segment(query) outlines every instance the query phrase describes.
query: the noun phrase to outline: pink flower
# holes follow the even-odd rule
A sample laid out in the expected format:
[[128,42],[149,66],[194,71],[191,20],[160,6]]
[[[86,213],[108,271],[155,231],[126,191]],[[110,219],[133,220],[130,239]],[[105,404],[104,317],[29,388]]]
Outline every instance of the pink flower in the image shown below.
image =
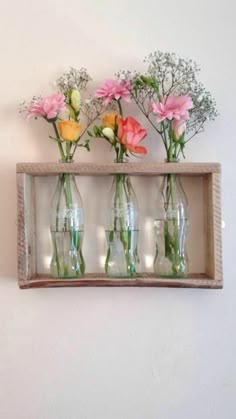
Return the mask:
[[148,150],[144,147],[138,145],[141,140],[147,135],[147,130],[142,127],[135,119],[129,116],[123,120],[119,114],[116,120],[118,127],[117,136],[120,142],[125,146],[127,150],[136,153],[146,154]]
[[181,136],[182,136],[186,129],[186,124],[184,120],[180,120],[174,119],[171,124],[174,135],[177,142]]
[[32,104],[31,104],[27,110],[27,113],[28,117],[41,117],[46,118],[48,121],[57,117],[59,113],[65,109],[65,97],[63,94],[59,93],[54,93],[54,94],[44,97],[43,98],[36,101]]
[[189,119],[189,114],[188,110],[193,108],[193,104],[192,100],[189,96],[186,95],[182,96],[170,96],[162,99],[160,103],[153,102],[151,105],[153,113],[157,114],[157,121],[158,123],[166,119],[170,120],[174,119],[179,120],[185,120]]
[[118,100],[122,99],[127,102],[130,102],[130,99],[131,85],[128,81],[122,80],[115,80],[108,79],[96,90],[95,94],[95,97],[100,98],[104,98],[103,103],[105,105],[106,105],[113,99]]

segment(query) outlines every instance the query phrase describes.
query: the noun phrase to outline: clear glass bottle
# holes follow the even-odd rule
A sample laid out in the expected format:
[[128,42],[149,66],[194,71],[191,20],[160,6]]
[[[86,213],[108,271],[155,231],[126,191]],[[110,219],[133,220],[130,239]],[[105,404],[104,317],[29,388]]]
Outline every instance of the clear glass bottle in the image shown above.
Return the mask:
[[85,265],[82,253],[82,244],[84,228],[84,217],[82,200],[75,181],[75,175],[66,173],[59,176],[57,186],[51,203],[50,220],[50,227],[53,245],[53,254],[50,267],[51,275],[55,278],[76,278],[81,276],[85,270]]
[[186,277],[188,274],[189,268],[187,250],[187,234],[189,218],[188,213],[188,201],[181,182],[180,176],[175,174],[169,174],[164,176],[162,182],[158,199],[156,218],[154,224],[156,236],[156,253],[154,261],[154,272],[159,277],[171,277],[175,278]]
[[108,247],[105,265],[105,270],[108,277],[135,277],[137,272],[137,265],[139,261],[138,256],[138,205],[136,196],[132,186],[129,175],[123,174],[117,174],[114,177],[107,208],[107,222],[106,235]]

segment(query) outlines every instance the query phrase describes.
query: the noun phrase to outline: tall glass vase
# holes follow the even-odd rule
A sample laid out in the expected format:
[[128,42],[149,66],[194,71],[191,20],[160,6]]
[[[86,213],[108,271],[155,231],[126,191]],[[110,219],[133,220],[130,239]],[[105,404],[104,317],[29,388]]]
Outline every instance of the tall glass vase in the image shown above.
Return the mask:
[[50,220],[50,225],[53,247],[53,254],[50,267],[51,275],[55,278],[76,278],[82,276],[85,270],[85,264],[82,252],[82,245],[84,226],[83,206],[81,197],[76,184],[74,175],[66,173],[59,176],[57,186],[51,203]]
[[154,261],[154,272],[159,277],[174,277],[172,278],[186,277],[189,270],[187,250],[188,212],[188,201],[181,182],[180,176],[176,174],[169,174],[164,176],[162,182],[158,199],[157,209],[155,222],[156,244],[156,253]]
[[137,199],[131,183],[130,177],[125,174],[117,174],[114,177],[109,199],[107,213],[107,224],[106,235],[108,248],[105,265],[106,274],[110,277],[135,277],[137,272],[137,265],[139,261],[138,256],[138,208]]

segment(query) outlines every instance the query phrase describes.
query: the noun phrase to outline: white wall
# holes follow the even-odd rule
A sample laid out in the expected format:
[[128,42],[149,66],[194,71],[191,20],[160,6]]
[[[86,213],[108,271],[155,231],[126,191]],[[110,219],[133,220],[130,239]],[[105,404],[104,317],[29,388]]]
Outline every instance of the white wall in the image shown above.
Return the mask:
[[[98,1],[23,0],[1,2],[0,11],[1,91],[0,100],[0,132],[1,136],[0,161],[0,332],[0,419],[230,419],[235,419],[236,366],[235,361],[236,348],[235,317],[236,298],[235,237],[235,217],[236,193],[235,182],[235,98],[236,94],[235,23],[236,6],[234,0],[163,1],[105,0]],[[223,168],[223,215],[226,222],[223,245],[225,286],[224,290],[139,289],[58,289],[19,291],[16,280],[16,208],[15,163],[19,161],[52,161],[58,158],[56,148],[47,138],[47,127],[42,123],[25,124],[17,114],[17,102],[34,94],[46,93],[49,85],[61,71],[71,66],[87,66],[96,81],[111,75],[121,67],[141,67],[141,58],[157,48],[193,57],[202,65],[202,80],[215,95],[221,114],[215,123],[210,125],[204,134],[189,145],[186,159],[194,161],[221,161]],[[149,138],[146,145],[153,151],[152,158],[163,159],[162,148]],[[81,161],[88,161],[95,158],[95,154],[87,154],[84,150],[77,158]],[[95,152],[101,162],[102,154],[97,145]],[[112,157],[107,150],[105,159],[110,162]]]

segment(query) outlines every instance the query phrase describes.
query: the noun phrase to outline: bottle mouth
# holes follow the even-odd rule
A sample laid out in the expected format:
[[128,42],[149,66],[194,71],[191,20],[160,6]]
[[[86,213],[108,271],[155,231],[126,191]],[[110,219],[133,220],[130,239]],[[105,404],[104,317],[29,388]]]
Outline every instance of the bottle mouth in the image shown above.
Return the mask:
[[179,163],[180,160],[178,159],[168,160],[167,157],[164,161],[166,162],[164,163]]
[[114,158],[114,163],[120,163],[120,164],[124,163],[128,163],[129,161],[129,159],[127,158],[123,158],[122,161],[117,162],[116,158],[115,160]]
[[74,163],[74,160],[69,158],[68,158],[64,160],[60,159],[62,160],[59,160],[59,163]]

